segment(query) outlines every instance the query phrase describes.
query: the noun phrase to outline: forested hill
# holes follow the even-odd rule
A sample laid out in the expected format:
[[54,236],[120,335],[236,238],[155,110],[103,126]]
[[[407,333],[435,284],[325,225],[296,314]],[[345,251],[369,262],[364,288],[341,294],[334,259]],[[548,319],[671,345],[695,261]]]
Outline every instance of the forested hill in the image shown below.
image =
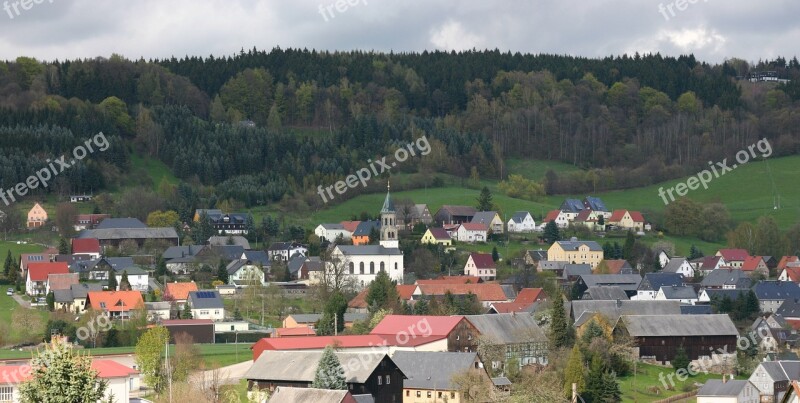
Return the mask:
[[[796,58],[748,63],[734,58],[719,66],[699,62],[692,56],[634,55],[597,59],[552,55],[526,55],[493,51],[401,53],[346,52],[334,53],[292,49],[253,50],[230,57],[186,57],[181,59],[132,61],[120,56],[43,63],[24,57],[0,64],[0,186],[7,187],[23,180],[46,160],[102,130],[112,143],[111,152],[93,156],[59,179],[59,185],[38,192],[96,191],[129,183],[131,151],[163,161],[184,182],[204,186],[202,191],[251,205],[282,201],[301,209],[315,207],[317,184],[327,185],[363,166],[368,158],[389,154],[397,145],[426,134],[435,152],[402,170],[412,175],[406,186],[435,186],[434,173],[503,179],[503,161],[508,157],[559,160],[585,169],[569,173],[552,172],[541,186],[549,193],[568,193],[644,186],[695,171],[709,161],[726,157],[764,137],[772,142],[775,156],[797,153],[800,142],[800,66]],[[742,77],[773,70],[778,77],[792,80],[789,84],[751,83]],[[196,192],[197,186],[183,186],[182,193]],[[255,128],[240,122],[254,121]]]

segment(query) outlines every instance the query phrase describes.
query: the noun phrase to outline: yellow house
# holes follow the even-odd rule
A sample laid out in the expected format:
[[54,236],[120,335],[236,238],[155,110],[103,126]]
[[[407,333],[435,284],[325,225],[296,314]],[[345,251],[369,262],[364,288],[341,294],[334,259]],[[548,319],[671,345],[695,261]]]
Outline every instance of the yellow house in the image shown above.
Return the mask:
[[641,213],[637,211],[619,210],[615,210],[608,220],[608,224],[616,226],[622,229],[629,229],[637,231],[643,231],[645,222]]
[[421,243],[426,244],[438,244],[446,246],[450,246],[452,244],[452,240],[446,230],[442,228],[429,228],[425,233],[421,239]]
[[36,203],[28,213],[27,218],[27,228],[30,229],[42,227],[48,219],[48,215],[44,208],[38,203]]
[[468,401],[461,393],[457,384],[453,382],[453,378],[470,372],[478,375],[482,380],[482,389],[486,390],[493,387],[492,381],[478,356],[476,352],[437,352],[405,351],[397,350],[392,354],[391,359],[408,377],[403,383],[403,403],[457,403]]
[[572,264],[589,264],[593,270],[603,259],[603,249],[596,241],[581,241],[573,240],[571,241],[556,241],[548,250],[547,255],[549,261],[565,261]]

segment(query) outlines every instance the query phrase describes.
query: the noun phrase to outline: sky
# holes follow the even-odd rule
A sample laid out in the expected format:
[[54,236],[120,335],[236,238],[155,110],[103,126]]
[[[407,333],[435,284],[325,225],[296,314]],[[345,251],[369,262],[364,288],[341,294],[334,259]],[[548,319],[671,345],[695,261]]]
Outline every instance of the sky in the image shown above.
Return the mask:
[[800,54],[800,0],[745,1],[741,0],[412,0],[132,0],[0,0],[0,60],[28,56],[46,61],[82,58],[107,57],[114,53],[133,59],[236,54],[241,49],[303,48],[333,50],[416,51],[431,50],[498,49],[511,52],[564,54],[588,57],[657,52],[670,56],[693,53],[702,62],[717,63],[735,57],[751,62],[780,56],[791,58]]

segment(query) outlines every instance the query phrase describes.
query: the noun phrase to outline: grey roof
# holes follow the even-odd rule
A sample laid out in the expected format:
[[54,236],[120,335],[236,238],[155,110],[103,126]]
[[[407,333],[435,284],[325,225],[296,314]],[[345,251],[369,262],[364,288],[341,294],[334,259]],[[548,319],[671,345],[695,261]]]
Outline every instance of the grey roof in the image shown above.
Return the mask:
[[701,282],[701,287],[722,287],[726,285],[731,285],[737,288],[750,288],[752,281],[741,269],[726,269],[717,269],[713,270],[706,275]]
[[641,281],[641,276],[637,274],[592,274],[588,275],[582,275],[581,278],[586,286],[589,287],[603,285],[616,285],[627,291],[636,291]]
[[250,261],[255,264],[259,263],[263,266],[271,266],[271,261],[267,253],[263,251],[259,250],[245,250],[243,253],[244,258]]
[[476,212],[472,218],[471,223],[480,223],[489,225],[498,213],[495,211],[483,211],[481,212]]
[[374,397],[370,394],[360,394],[356,395],[352,395],[356,403],[375,403]]
[[486,336],[497,342],[504,344],[513,344],[529,342],[547,342],[547,337],[538,325],[532,315],[528,314],[507,314],[466,315],[465,318],[477,328],[481,335]]
[[[541,271],[550,270],[563,270],[565,265],[569,262],[561,261],[557,261],[541,260],[538,262],[538,266]],[[546,254],[545,257],[546,259]]]
[[584,209],[583,201],[576,199],[565,199],[560,208],[561,211],[568,212],[577,213]]
[[587,300],[627,300],[629,299],[625,291],[620,286],[592,286],[585,291],[582,299]]
[[53,293],[55,298],[55,302],[64,303],[71,303],[74,299],[71,290],[54,290]]
[[202,245],[190,245],[186,246],[172,246],[167,249],[162,255],[165,260],[169,260],[179,258],[196,255],[204,246]]
[[637,290],[648,291],[658,291],[663,286],[679,286],[683,284],[683,275],[676,273],[646,273],[644,276]]
[[71,266],[72,272],[81,272],[94,271],[99,264],[104,263],[110,266],[116,271],[136,267],[132,257],[107,257],[105,258],[95,259],[83,261],[76,261]]
[[545,250],[539,249],[541,250],[527,250],[526,252],[531,259],[536,262],[545,261],[547,260],[547,251]]
[[587,207],[594,211],[600,211],[605,212],[609,211],[604,202],[600,198],[588,196],[584,200],[584,207]]
[[371,221],[363,221],[358,224],[355,231],[354,230],[353,236],[369,236],[374,228],[375,229],[380,230],[380,221],[376,220]]
[[589,247],[590,251],[603,251],[602,247],[597,242],[593,241],[556,241],[565,251],[573,251],[578,250],[579,246],[585,245]]
[[515,223],[522,223],[527,216],[531,214],[530,213],[526,211],[518,211],[513,214],[511,218]]
[[337,248],[345,255],[351,255],[355,256],[362,255],[401,255],[402,253],[399,248],[388,248],[381,245],[338,245]]
[[190,291],[187,300],[193,309],[220,309],[224,308],[224,304],[222,298],[217,290],[199,290],[197,291]]
[[697,299],[697,294],[692,286],[661,286],[663,287],[659,290],[663,292],[666,298],[671,300],[690,299]]
[[512,284],[501,284],[500,286],[504,293],[506,297],[510,300],[512,300],[516,298],[517,294],[515,286]]
[[564,264],[563,269],[562,278],[566,279],[572,276],[580,276],[591,275],[592,273],[591,265],[587,264]]
[[120,229],[143,228],[148,228],[145,224],[139,220],[135,218],[106,218],[99,223],[94,229]]
[[759,364],[769,375],[773,381],[787,381],[800,379],[800,361],[795,361],[781,360],[783,361],[763,362]]
[[777,300],[781,301],[789,299],[793,300],[800,298],[800,286],[793,282],[789,281],[761,281],[755,285],[752,289],[759,300]]
[[239,245],[223,245],[221,246],[210,246],[212,253],[219,255],[222,258],[226,260],[232,260],[239,259],[245,252],[243,247]]
[[704,315],[713,313],[710,305],[705,304],[699,305],[689,305],[681,304],[680,307],[681,314],[686,315]]
[[211,236],[208,240],[208,244],[213,245],[228,245],[230,240],[232,240],[234,245],[238,245],[249,251],[250,247],[249,241],[245,237],[236,235],[237,236]]
[[302,256],[297,256],[292,258],[291,258],[288,263],[288,268],[290,273],[293,274],[297,273],[300,270],[307,259],[306,257]]
[[337,223],[324,223],[319,225],[325,229],[330,230],[343,230],[344,228],[343,224]]
[[[245,374],[244,378],[250,380],[263,380],[313,382],[318,364],[323,353],[322,351],[283,351],[265,350]],[[344,370],[345,381],[349,383],[365,383],[383,359],[387,357],[385,353],[361,352],[350,352],[336,351],[335,353]]]
[[783,318],[800,318],[800,300],[796,299],[790,299],[792,300],[787,300],[777,309],[776,314]]
[[95,238],[99,240],[113,240],[136,239],[178,239],[178,235],[174,228],[170,227],[161,227],[157,228],[121,228],[99,229],[89,229],[82,231],[77,238]]
[[605,301],[577,300],[571,302],[572,315],[575,320],[575,325],[580,326],[592,316],[586,314],[597,313],[602,315],[609,319],[612,323],[616,322],[621,315],[672,315],[681,313],[679,301],[635,300]]
[[709,379],[697,392],[697,397],[737,397],[750,382],[749,380],[729,380],[725,382],[718,379]]
[[[292,314],[291,317],[299,324],[304,323],[302,324],[314,323],[318,321],[322,316],[322,314]],[[345,313],[344,318],[345,322],[352,322],[357,320],[362,321],[367,319],[367,314],[363,313]]]
[[310,388],[297,388],[293,387],[279,386],[272,395],[267,403],[290,403],[303,402],[326,403],[341,403],[345,398],[349,392],[348,390],[334,390]]
[[195,214],[199,216],[205,213],[207,215],[221,215],[223,210],[219,209],[195,209]]
[[148,272],[139,267],[135,266],[130,266],[128,267],[122,267],[114,268],[116,274],[122,275],[125,271],[128,275],[144,275],[148,274]]
[[453,376],[472,368],[477,356],[477,352],[433,352],[411,351],[395,351],[391,358],[400,369],[408,377],[403,382],[403,388],[427,389],[432,390],[458,390],[458,386],[452,382]]
[[512,384],[510,380],[506,377],[502,376],[500,377],[491,378],[492,382],[495,386],[508,386]]
[[145,302],[145,306],[147,310],[167,310],[171,309],[171,303],[167,301],[161,301],[157,302]]
[[682,257],[672,257],[669,261],[665,267],[663,268],[662,272],[667,273],[677,273],[680,268],[683,264],[687,262],[687,259]]
[[738,336],[738,332],[728,314],[696,315],[678,315],[624,315],[619,319],[632,337],[646,337],[703,336]]
[[[383,204],[381,209],[381,213],[392,213],[396,211],[395,206],[391,198],[389,190],[387,188],[387,193]],[[387,186],[388,188],[388,183]]]
[[99,283],[81,283],[79,284],[74,284],[70,286],[70,290],[72,294],[73,298],[86,298],[89,291],[103,291],[103,285]]

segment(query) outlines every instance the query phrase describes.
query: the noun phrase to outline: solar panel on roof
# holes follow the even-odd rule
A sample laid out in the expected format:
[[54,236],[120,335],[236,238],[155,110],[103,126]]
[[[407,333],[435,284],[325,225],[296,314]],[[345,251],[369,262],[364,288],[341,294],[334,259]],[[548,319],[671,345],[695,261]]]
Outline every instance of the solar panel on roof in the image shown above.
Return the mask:
[[199,298],[215,298],[215,293],[210,291],[197,291],[195,295]]

